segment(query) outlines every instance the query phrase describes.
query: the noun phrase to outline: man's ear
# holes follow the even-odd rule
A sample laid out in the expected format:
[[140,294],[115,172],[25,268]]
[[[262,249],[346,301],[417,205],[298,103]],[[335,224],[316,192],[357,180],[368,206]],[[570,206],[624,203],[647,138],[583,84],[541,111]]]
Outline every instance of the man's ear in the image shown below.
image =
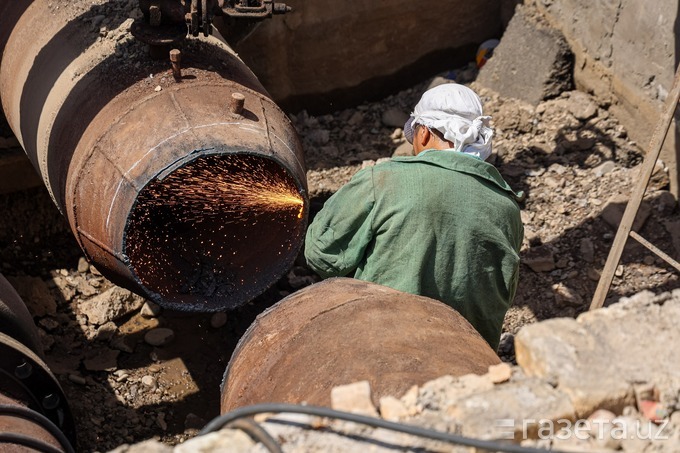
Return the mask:
[[431,137],[431,133],[429,129],[428,128],[423,126],[419,126],[417,130],[418,133],[416,138],[419,140],[420,145],[424,147],[425,146],[429,143]]

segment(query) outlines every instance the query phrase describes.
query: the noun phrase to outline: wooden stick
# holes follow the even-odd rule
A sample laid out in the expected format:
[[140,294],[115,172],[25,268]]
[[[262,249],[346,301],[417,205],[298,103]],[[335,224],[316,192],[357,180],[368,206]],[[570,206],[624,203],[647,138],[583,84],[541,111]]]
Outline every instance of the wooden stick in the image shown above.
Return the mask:
[[630,231],[630,236],[661,258],[676,269],[680,273],[680,263],[661,250],[634,231]]
[[638,180],[624,213],[607,260],[603,270],[591,304],[590,310],[602,307],[612,282],[617,267],[637,213],[661,150],[671,124],[680,96],[680,64],[676,71],[672,90],[668,96],[663,114],[655,130],[650,143],[650,149],[645,157]]

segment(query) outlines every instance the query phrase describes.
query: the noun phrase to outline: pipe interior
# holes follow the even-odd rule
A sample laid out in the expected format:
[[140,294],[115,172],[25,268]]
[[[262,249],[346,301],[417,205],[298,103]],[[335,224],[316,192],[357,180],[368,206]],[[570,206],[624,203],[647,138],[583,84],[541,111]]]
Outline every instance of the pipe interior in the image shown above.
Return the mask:
[[199,157],[176,170],[162,180],[154,179],[140,192],[127,224],[125,251],[135,275],[157,303],[172,309],[196,311],[215,311],[237,307],[257,296],[284,274],[295,258],[304,232],[304,198],[296,181],[280,163],[262,156],[247,154],[219,154]]

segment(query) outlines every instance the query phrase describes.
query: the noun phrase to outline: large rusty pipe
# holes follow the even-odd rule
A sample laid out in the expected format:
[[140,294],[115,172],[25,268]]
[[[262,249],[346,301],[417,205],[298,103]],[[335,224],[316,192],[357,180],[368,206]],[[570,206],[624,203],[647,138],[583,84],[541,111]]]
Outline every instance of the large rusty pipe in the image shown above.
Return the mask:
[[[180,82],[174,80],[170,60],[151,61],[144,45],[133,40],[128,30],[131,23],[110,13],[126,6],[128,0],[113,0],[97,6],[86,0],[71,1],[65,8],[47,0],[22,0],[0,4],[0,38],[5,36],[0,71],[0,96],[7,119],[60,210],[67,216],[73,232],[86,257],[109,279],[172,309],[199,311],[215,311],[236,307],[261,293],[288,269],[300,248],[307,219],[306,177],[301,146],[290,120],[271,100],[257,79],[227,45],[215,38],[186,40],[182,50]],[[89,18],[109,14],[106,36],[90,29]],[[243,95],[243,111],[234,113],[229,107],[233,94]],[[266,191],[273,187],[279,192],[273,196]]]
[[375,284],[347,278],[336,278],[310,286],[287,297],[260,315],[239,342],[226,370],[222,386],[221,411],[225,413],[236,408],[258,403],[273,402],[329,406],[332,387],[367,379],[371,385],[373,401],[377,404],[381,396],[401,396],[411,387],[444,375],[484,374],[490,366],[501,362],[487,343],[459,313],[443,303],[425,297],[408,294]]
[[38,337],[37,330],[22,300],[4,277],[0,274],[0,452],[30,451],[19,447],[46,445],[57,451],[70,452],[75,442],[75,428],[66,398],[56,378],[42,359],[42,349]]

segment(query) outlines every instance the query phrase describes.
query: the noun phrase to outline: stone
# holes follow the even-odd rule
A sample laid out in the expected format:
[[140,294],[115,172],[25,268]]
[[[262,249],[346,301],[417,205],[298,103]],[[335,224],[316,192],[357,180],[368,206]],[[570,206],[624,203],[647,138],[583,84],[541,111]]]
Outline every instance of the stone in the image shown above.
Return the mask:
[[382,124],[388,127],[403,128],[410,115],[397,108],[392,107],[385,110],[382,114],[381,118]]
[[54,315],[57,309],[57,305],[55,300],[46,283],[41,278],[26,276],[7,276],[6,278],[16,291],[23,301],[33,317],[40,317],[48,315]]
[[325,145],[329,142],[330,138],[330,131],[323,129],[316,129],[311,131],[311,132],[307,134],[307,138],[315,145]]
[[193,413],[188,413],[185,419],[184,423],[185,429],[193,429],[200,430],[206,425],[206,421],[204,419]]
[[392,156],[392,157],[409,156],[413,156],[414,151],[413,149],[413,145],[407,141],[405,141],[405,142],[401,144],[393,151]]
[[369,381],[360,381],[355,383],[334,387],[331,391],[331,405],[333,409],[337,410],[350,412],[370,416],[377,417],[378,414],[371,398],[371,390]]
[[50,282],[52,283],[58,292],[57,297],[61,299],[66,302],[70,302],[74,297],[76,293],[75,288],[71,287],[63,276],[59,275],[55,275]]
[[147,332],[144,337],[145,342],[150,345],[159,347],[160,346],[164,346],[168,344],[173,341],[175,336],[174,331],[168,328],[156,328]]
[[146,300],[141,308],[140,313],[143,317],[150,318],[155,318],[159,316],[162,312],[162,308],[158,305],[151,301]]
[[240,430],[223,429],[218,432],[210,433],[205,435],[192,438],[183,443],[178,445],[173,449],[173,453],[219,452],[242,453],[252,452],[256,444],[245,432]]
[[580,242],[580,257],[585,261],[589,263],[594,262],[595,256],[595,251],[593,243],[590,238],[583,238]]
[[419,388],[417,385],[413,385],[400,399],[408,409],[412,416],[414,412],[415,414],[418,398],[419,392]]
[[597,269],[590,267],[587,270],[587,276],[591,281],[595,281],[595,282],[599,281],[601,276],[600,272]]
[[85,297],[89,297],[97,294],[97,289],[92,286],[86,279],[80,277],[77,281],[76,289],[78,293]]
[[587,94],[580,91],[570,91],[567,100],[567,108],[572,115],[579,120],[584,121],[594,117],[597,113],[598,107]]
[[211,327],[217,329],[222,327],[227,324],[227,320],[228,318],[226,313],[224,312],[217,312],[219,313],[214,313],[211,317],[210,321]]
[[348,119],[347,123],[348,125],[353,126],[360,124],[364,119],[364,115],[361,111],[357,111]]
[[427,89],[425,91],[429,90],[433,88],[444,84],[455,83],[453,80],[444,77],[439,76],[435,77],[434,77],[428,85]]
[[81,376],[74,374],[69,374],[68,377],[69,381],[79,385],[84,385],[87,383],[86,379]]
[[581,307],[584,302],[582,297],[574,290],[563,283],[560,283],[552,285],[552,289],[554,293],[555,302],[558,306],[563,307]]
[[523,429],[527,438],[536,438],[538,420],[574,420],[575,416],[574,408],[567,395],[543,381],[538,379],[525,379],[518,382],[511,382],[496,386],[489,390],[460,399],[447,409],[447,414],[462,423],[462,434],[481,439],[493,439],[513,437],[518,440],[524,438]]
[[[604,221],[614,229],[618,229],[620,223],[628,201],[628,196],[621,194],[615,194],[608,199],[601,213],[601,216]],[[633,231],[639,231],[647,220],[651,213],[651,207],[649,203],[643,200],[638,211],[632,227]]]
[[532,247],[526,252],[522,262],[531,268],[535,272],[548,272],[554,270],[556,267],[553,254],[551,250],[543,245],[538,247]]
[[97,340],[108,341],[114,336],[117,331],[118,327],[112,320],[100,326],[97,330],[96,337]]
[[668,346],[680,343],[680,334],[676,327],[680,321],[680,298],[658,299],[643,293],[641,297],[623,299],[617,304],[601,309],[584,313],[575,320],[566,318],[553,319],[522,327],[516,337],[516,358],[519,365],[527,375],[543,378],[555,383],[558,389],[568,394],[579,416],[584,417],[599,409],[606,409],[619,414],[624,407],[635,404],[632,382],[656,382],[662,392],[664,382],[672,382],[680,373],[680,349]]
[[[494,51],[494,55],[481,69],[476,82],[504,96],[519,99],[536,106],[543,100],[557,95],[571,88],[572,58],[569,46],[560,32],[530,15],[527,7],[519,6],[504,33],[499,45]],[[527,66],[527,59],[530,55],[531,65]]]
[[50,332],[53,331],[58,328],[60,324],[59,323],[56,319],[50,317],[41,318],[38,322],[39,325],[45,328],[45,330]]
[[146,375],[141,378],[141,383],[145,386],[149,388],[154,389],[157,387],[157,383],[156,379],[152,376],[148,375]]
[[100,325],[110,321],[116,320],[141,308],[144,302],[144,298],[120,287],[113,287],[96,296],[80,303],[78,307],[82,313],[86,315],[90,324]]
[[614,161],[606,161],[596,167],[592,170],[593,174],[597,177],[602,177],[602,176],[611,172],[618,167]]
[[154,439],[149,439],[133,445],[123,444],[110,451],[109,453],[172,453],[173,451],[177,451],[170,446],[162,443]]
[[405,404],[400,400],[391,396],[381,397],[379,402],[380,416],[386,420],[396,422],[409,415],[409,412]]
[[115,349],[123,352],[130,353],[130,354],[134,352],[134,348],[130,341],[129,337],[115,337],[110,341],[110,346]]
[[505,382],[509,380],[512,376],[512,369],[510,365],[506,363],[499,363],[501,364],[493,365],[489,366],[488,372],[489,378],[493,384],[497,384]]
[[112,370],[117,367],[117,359],[121,351],[105,348],[98,348],[95,355],[84,360],[83,363],[86,369],[90,371],[99,371]]
[[86,273],[89,269],[89,264],[85,258],[80,256],[77,267],[77,271],[80,273]]

